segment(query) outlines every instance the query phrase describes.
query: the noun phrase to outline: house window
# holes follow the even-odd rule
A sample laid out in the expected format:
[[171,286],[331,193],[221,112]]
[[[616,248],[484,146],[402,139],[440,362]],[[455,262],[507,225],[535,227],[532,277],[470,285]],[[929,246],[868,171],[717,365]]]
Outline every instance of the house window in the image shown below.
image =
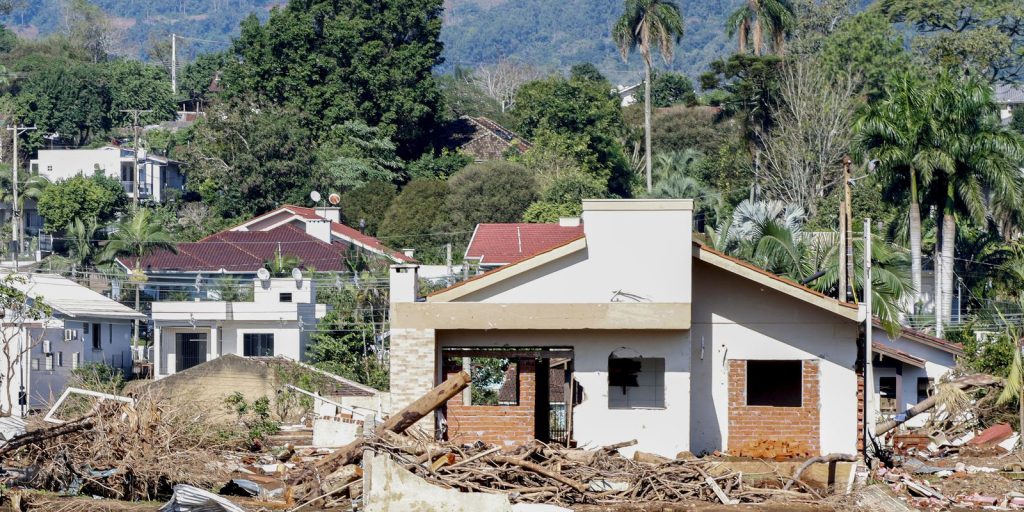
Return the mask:
[[72,354],[71,369],[75,369],[79,368],[80,364],[80,353],[78,352],[73,352]]
[[284,303],[288,303],[292,302],[292,293],[288,292],[284,292],[286,293],[280,293],[279,296],[279,302]]
[[53,166],[52,165],[48,165],[47,168],[47,173],[52,174],[53,170]]
[[471,357],[469,361],[472,380],[470,405],[509,405],[514,406],[519,404],[519,373],[518,360],[505,358],[491,357]]
[[244,352],[244,356],[249,357],[265,357],[274,356],[274,335],[270,333],[247,333],[243,335]]
[[665,408],[664,393],[665,358],[633,358],[609,357],[608,364],[608,407],[618,409],[649,408]]
[[102,350],[101,335],[101,325],[95,322],[92,326],[91,332],[92,348],[96,350]]
[[39,358],[32,358],[31,363],[31,369],[36,371],[40,369],[40,365]]
[[802,360],[747,360],[746,388],[747,406],[788,407],[802,407]]
[[919,403],[934,395],[934,378],[920,377],[917,380],[917,402]]
[[880,377],[878,390],[879,394],[879,412],[892,414],[897,412],[897,381],[896,377]]
[[56,357],[57,368],[58,367],[63,367],[64,365],[63,356],[63,352],[61,351],[62,352],[57,352]]
[[52,371],[54,368],[54,364],[53,366],[54,360],[52,352],[51,354],[46,354],[44,355],[45,363],[45,370]]

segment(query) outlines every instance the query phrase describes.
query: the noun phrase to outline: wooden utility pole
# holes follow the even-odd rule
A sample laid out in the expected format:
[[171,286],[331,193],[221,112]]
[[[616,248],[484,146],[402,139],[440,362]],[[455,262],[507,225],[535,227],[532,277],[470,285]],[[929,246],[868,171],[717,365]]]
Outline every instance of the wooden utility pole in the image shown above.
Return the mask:
[[840,301],[847,302],[851,295],[849,291],[854,281],[852,241],[851,234],[852,229],[851,176],[851,159],[847,155],[842,159],[843,171],[843,186],[844,192],[843,199],[840,203],[840,209],[839,230],[840,240],[838,296]]
[[[871,231],[869,218],[865,218],[863,229],[863,281],[863,301],[867,313],[865,321],[865,378],[864,382],[865,410],[864,418],[866,431],[865,436],[865,451],[867,448],[869,439],[875,423],[875,402],[873,373],[873,354],[872,350],[873,336],[872,287]],[[844,162],[849,161],[848,157]]]
[[12,256],[15,272],[18,272],[18,258],[21,251],[21,245],[22,241],[19,236],[21,232],[21,213],[18,206],[18,182],[19,178],[18,173],[19,166],[18,157],[18,141],[21,134],[29,131],[38,129],[35,126],[29,127],[18,125],[6,128],[13,133],[13,150],[12,181],[12,200],[11,204],[12,216],[12,242],[11,246],[12,252]]
[[846,220],[846,202],[841,199],[839,207],[839,247],[838,276],[837,297],[840,302],[847,302],[847,256],[845,248],[847,235]]
[[134,143],[133,147],[134,153],[134,166],[133,187],[133,205],[137,208],[139,201],[139,159],[140,155],[139,138],[139,124],[138,120],[140,114],[149,113],[154,111],[150,109],[145,110],[139,109],[124,109],[120,111],[124,113],[129,113],[133,115],[133,125]]
[[171,35],[171,44],[172,42],[171,51],[171,74],[172,94],[176,96],[177,94],[177,70],[176,47],[176,36],[173,32]]

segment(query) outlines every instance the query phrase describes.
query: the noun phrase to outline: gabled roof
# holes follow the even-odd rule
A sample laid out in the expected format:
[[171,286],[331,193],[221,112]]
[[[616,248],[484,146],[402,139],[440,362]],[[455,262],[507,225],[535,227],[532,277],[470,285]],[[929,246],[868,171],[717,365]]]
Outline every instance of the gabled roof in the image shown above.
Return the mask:
[[[387,257],[397,263],[416,263],[415,259],[407,256],[403,253],[392,249],[386,246],[375,237],[362,233],[356,229],[335,221],[331,221],[331,231],[333,235],[353,245]],[[265,219],[275,216],[281,216],[289,220],[326,220],[313,208],[290,205],[285,205],[276,209],[258,216],[230,229],[230,231],[242,230]],[[290,217],[281,215],[290,213]]]
[[[902,326],[899,337],[935,348],[961,357],[964,353],[962,344],[948,341],[917,330]],[[874,318],[873,323],[876,328],[885,329],[878,318]]]
[[[72,318],[100,318],[129,320],[146,318],[146,316],[120,303],[75,282],[54,274],[23,274],[24,282],[12,281],[10,285],[36,300],[41,300],[53,309],[55,314],[60,314]],[[12,274],[8,271],[4,276]]]
[[717,267],[755,282],[766,287],[851,320],[861,320],[858,305],[840,301],[783,277],[767,271],[740,259],[732,257],[717,251],[694,240],[694,250],[696,258]]
[[[285,256],[294,256],[301,260],[304,268],[312,267],[324,271],[343,271],[348,269],[344,261],[349,255],[349,245],[341,242],[326,243],[291,224],[285,224],[266,231],[225,231],[211,235],[197,242],[177,244],[177,254],[165,250],[153,253],[143,258],[140,266],[144,271],[217,272],[223,269],[231,273],[253,273],[280,253]],[[118,262],[127,268],[135,268],[130,258],[120,258]]]
[[575,226],[563,226],[557,223],[546,224],[530,223],[494,223],[477,225],[465,254],[465,259],[479,259],[481,264],[490,266],[506,264],[577,238],[583,234],[582,223]]
[[459,150],[479,161],[497,160],[502,159],[508,149],[513,148],[523,154],[532,148],[531,144],[522,137],[487,117],[475,117],[463,116],[447,124],[444,135],[444,147]]
[[885,345],[877,342],[872,342],[872,350],[877,353],[919,368],[924,368],[926,365],[926,361],[903,351]]
[[1024,84],[1016,83],[1018,84],[998,84],[995,89],[995,98],[998,103],[1007,104],[1024,104]]

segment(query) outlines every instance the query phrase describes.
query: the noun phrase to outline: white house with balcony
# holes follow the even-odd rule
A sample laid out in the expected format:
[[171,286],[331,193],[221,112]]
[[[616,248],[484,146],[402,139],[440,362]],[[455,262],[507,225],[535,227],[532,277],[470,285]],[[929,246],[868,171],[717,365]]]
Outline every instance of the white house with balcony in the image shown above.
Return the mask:
[[180,163],[162,156],[155,155],[143,150],[138,154],[138,174],[135,175],[136,153],[133,149],[111,146],[92,149],[69,149],[39,150],[37,158],[30,161],[31,171],[53,182],[67,179],[79,174],[89,175],[98,170],[110,177],[120,180],[128,197],[134,197],[137,189],[140,200],[150,200],[156,202],[165,202],[170,190],[184,190],[184,177],[180,170]]
[[[13,404],[13,414],[22,415],[46,406],[62,393],[76,368],[86,363],[102,363],[128,374],[132,368],[131,338],[133,320],[145,320],[145,315],[73,281],[56,275],[23,273],[9,280],[3,274],[4,284],[22,291],[29,301],[42,301],[52,310],[51,316],[38,320],[22,319],[12,311],[5,311],[0,332],[7,349],[0,352],[0,408],[4,415]],[[13,365],[6,364],[12,358]]]
[[253,300],[244,302],[206,301],[154,302],[151,307],[154,330],[154,378],[159,379],[227,354],[249,357],[283,356],[295,360],[303,360],[307,346],[319,320],[326,315],[327,305],[315,303],[315,284],[309,279],[275,278],[262,280],[257,278],[253,282]]

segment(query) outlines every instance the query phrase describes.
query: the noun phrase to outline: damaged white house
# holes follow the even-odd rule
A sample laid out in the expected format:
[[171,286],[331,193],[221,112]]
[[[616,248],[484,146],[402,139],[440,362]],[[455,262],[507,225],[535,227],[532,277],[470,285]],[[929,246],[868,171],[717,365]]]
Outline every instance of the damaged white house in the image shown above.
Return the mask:
[[692,235],[692,200],[584,200],[581,236],[419,299],[415,265],[394,265],[391,271],[391,388],[394,408],[407,405],[456,370],[490,371],[499,366],[502,382],[493,389],[463,391],[438,414],[439,435],[459,442],[481,440],[507,447],[540,438],[596,447],[636,438],[637,450],[671,456],[683,451],[699,453],[721,450],[735,455],[771,453],[794,456],[858,452],[863,433],[863,308],[834,299],[694,242]]

